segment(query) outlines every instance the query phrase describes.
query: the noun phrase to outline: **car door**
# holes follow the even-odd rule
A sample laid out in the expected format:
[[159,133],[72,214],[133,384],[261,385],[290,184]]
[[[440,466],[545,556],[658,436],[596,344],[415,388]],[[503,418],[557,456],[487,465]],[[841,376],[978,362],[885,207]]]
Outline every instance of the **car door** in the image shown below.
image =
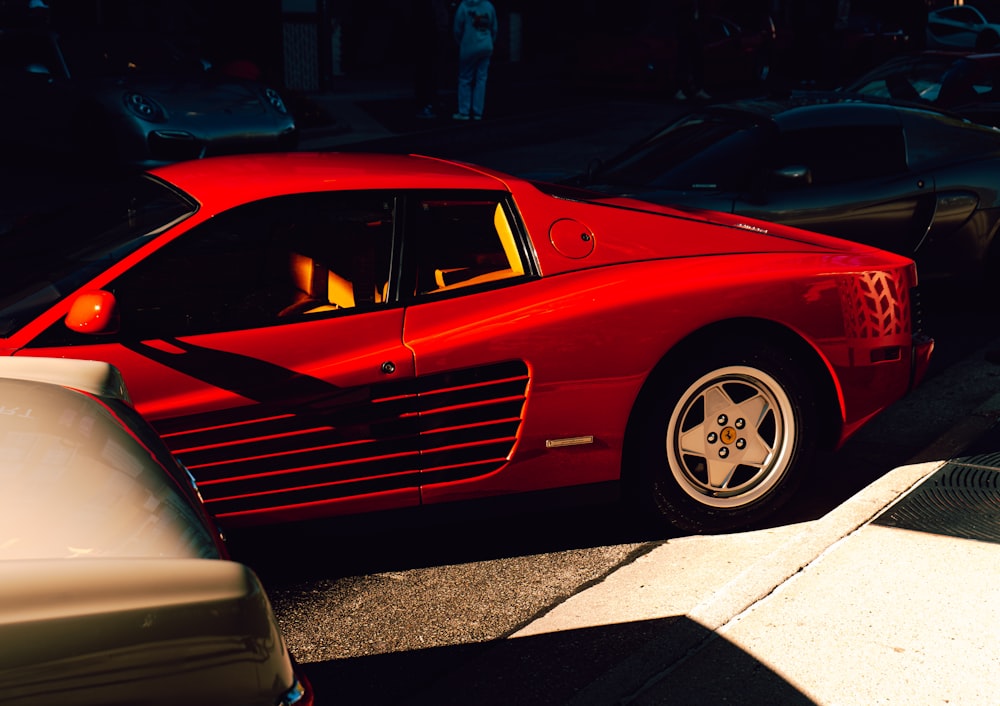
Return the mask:
[[913,172],[908,168],[902,127],[897,124],[850,123],[843,125],[785,131],[778,138],[756,188],[738,198],[734,207],[735,212],[872,245],[912,257],[928,229],[935,210],[933,175]]
[[101,288],[115,296],[121,319],[119,332],[105,337],[74,333],[61,323],[52,326],[19,354],[101,359],[121,369],[136,404],[196,478],[209,510],[223,521],[286,520],[325,514],[411,505],[418,501],[418,451],[406,444],[413,365],[412,354],[401,344],[402,308],[392,305],[389,273],[394,234],[394,200],[384,193],[340,193],[295,195],[256,202],[213,217],[182,234]]
[[524,340],[533,336],[522,309],[524,284],[533,280],[534,267],[508,195],[503,192],[415,192],[407,197],[403,286],[407,302],[404,341],[414,352],[422,438],[422,501],[435,502],[462,487],[490,481],[505,465],[519,439],[530,384],[529,357],[537,348]]
[[[573,262],[586,257],[597,244],[588,226],[570,216],[582,209],[600,219],[609,217],[604,206],[568,208],[528,189],[519,203],[505,192],[423,193],[407,196],[402,294],[405,298],[404,342],[414,352],[421,437],[421,502],[426,504],[477,499],[617,480],[620,467],[622,442],[637,391],[650,370],[644,363],[627,362],[629,341],[608,332],[646,329],[647,319],[626,315],[627,324],[620,320],[622,302],[642,301],[642,284],[608,268],[597,268],[539,277],[533,247],[551,247]],[[626,211],[624,223],[643,224],[644,215]],[[618,339],[625,348],[608,343]]]

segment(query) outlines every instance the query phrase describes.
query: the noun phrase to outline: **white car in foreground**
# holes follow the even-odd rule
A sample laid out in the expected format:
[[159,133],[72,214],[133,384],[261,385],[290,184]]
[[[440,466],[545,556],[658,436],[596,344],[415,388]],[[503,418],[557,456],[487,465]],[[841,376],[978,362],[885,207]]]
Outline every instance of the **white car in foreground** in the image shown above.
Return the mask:
[[312,690],[297,674],[261,583],[249,568],[229,560],[220,535],[205,512],[190,477],[131,406],[119,372],[105,363],[59,359],[1,358],[0,363],[0,702],[7,706],[49,704],[68,706],[119,704],[230,704],[270,706],[304,706],[313,702]]

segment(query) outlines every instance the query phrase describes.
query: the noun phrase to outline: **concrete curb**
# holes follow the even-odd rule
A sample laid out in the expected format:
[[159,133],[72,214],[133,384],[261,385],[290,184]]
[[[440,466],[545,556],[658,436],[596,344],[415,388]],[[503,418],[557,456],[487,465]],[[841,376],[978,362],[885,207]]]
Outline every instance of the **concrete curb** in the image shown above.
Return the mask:
[[1000,394],[994,395],[917,454],[912,461],[889,472],[822,517],[798,526],[743,535],[753,542],[752,535],[760,535],[759,542],[772,546],[736,575],[714,588],[706,597],[686,609],[661,604],[661,613],[651,613],[649,604],[639,607],[639,613],[631,616],[622,609],[635,593],[649,587],[649,593],[661,596],[664,586],[656,586],[656,581],[674,582],[673,569],[680,573],[685,563],[705,547],[696,536],[689,538],[693,552],[687,557],[678,557],[678,543],[667,542],[608,576],[602,583],[572,597],[513,635],[512,639],[556,631],[578,629],[606,616],[606,623],[683,614],[689,619],[672,621],[663,633],[588,684],[570,703],[574,706],[601,706],[630,703],[714,641],[726,627],[859,530],[997,424],[1000,413]]
[[[688,621],[676,621],[658,637],[591,683],[570,702],[575,706],[594,706],[628,702],[650,687],[713,639],[718,632],[824,554],[832,547],[866,524],[903,494],[917,485],[944,464],[940,461],[903,466],[887,474],[820,519],[804,524],[789,538],[717,589],[687,612]],[[625,567],[606,579],[600,589],[620,593],[632,578]],[[642,557],[655,565],[671,564],[658,555],[669,551],[666,544]],[[547,626],[544,617],[513,637],[525,636]],[[570,599],[584,599],[586,592]]]

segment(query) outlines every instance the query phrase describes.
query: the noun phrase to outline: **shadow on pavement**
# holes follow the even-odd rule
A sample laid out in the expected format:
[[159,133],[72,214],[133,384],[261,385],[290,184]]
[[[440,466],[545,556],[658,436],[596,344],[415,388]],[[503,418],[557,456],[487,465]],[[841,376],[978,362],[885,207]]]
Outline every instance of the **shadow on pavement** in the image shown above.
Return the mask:
[[[543,493],[534,498],[530,509],[522,507],[518,498],[403,510],[285,525],[256,527],[226,532],[233,555],[253,567],[270,586],[291,586],[313,578],[331,579],[564,552],[608,545],[654,544],[679,535],[664,527],[656,527],[640,518],[623,503],[612,500],[579,500],[576,493]],[[316,546],[332,547],[335,561],[315,562]]]
[[[335,694],[338,701],[347,703],[386,704],[475,704],[483,706],[583,703],[620,703],[622,684],[639,689],[637,703],[708,704],[730,703],[805,706],[814,703],[767,666],[744,651],[682,616],[487,642],[302,665],[318,694]],[[671,664],[672,640],[676,636],[677,645],[699,645],[710,639],[723,642],[724,665],[717,674],[686,673],[684,662]],[[719,642],[714,643],[715,654],[719,654]],[[630,673],[622,680],[623,669]]]

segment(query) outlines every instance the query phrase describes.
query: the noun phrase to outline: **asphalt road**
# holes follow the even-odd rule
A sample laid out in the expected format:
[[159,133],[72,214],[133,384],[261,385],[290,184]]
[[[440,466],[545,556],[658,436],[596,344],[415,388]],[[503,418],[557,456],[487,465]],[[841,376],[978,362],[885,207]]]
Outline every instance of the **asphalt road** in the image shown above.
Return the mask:
[[[419,516],[399,515],[371,518],[360,524],[326,523],[232,536],[233,553],[261,573],[293,653],[304,665],[320,694],[333,694],[337,701],[376,704],[402,701],[435,679],[463,669],[505,637],[555,605],[663,542],[683,540],[683,536],[643,525],[628,510],[611,501],[561,506],[561,495],[532,510],[476,506]],[[1000,318],[996,306],[957,289],[937,287],[926,292],[926,328],[939,342],[931,374],[922,388],[890,409],[814,470],[812,482],[771,525],[780,528],[820,516],[888,470],[913,458],[1000,386],[1000,368],[982,364],[982,351],[996,340]],[[337,148],[420,152],[462,159],[518,174],[541,174],[580,170],[594,157],[607,157],[663,122],[668,108],[644,101],[621,100],[551,107],[526,119],[503,119],[491,125],[434,125],[418,134]],[[77,177],[56,163],[4,168],[6,189],[0,211],[6,217],[50,203],[77,185]]]

